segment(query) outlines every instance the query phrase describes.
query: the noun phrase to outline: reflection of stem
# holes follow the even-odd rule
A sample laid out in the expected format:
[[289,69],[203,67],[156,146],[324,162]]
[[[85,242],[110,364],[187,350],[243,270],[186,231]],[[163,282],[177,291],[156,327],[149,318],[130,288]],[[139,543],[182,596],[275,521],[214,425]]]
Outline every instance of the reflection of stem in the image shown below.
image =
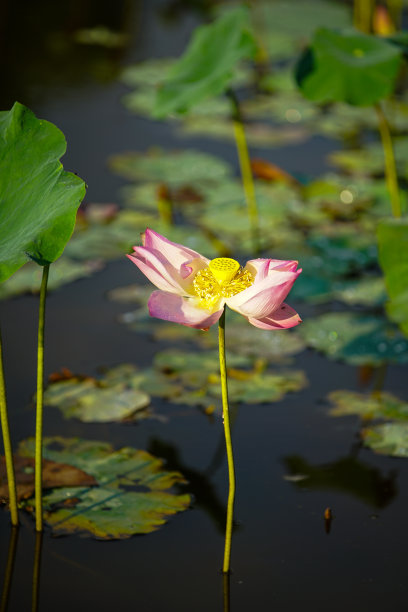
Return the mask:
[[387,4],[388,8],[390,14],[394,25],[397,31],[401,30],[401,24],[403,8],[403,4],[402,0],[387,0]]
[[36,529],[38,532],[42,531],[42,437],[43,415],[43,376],[44,354],[44,338],[45,306],[49,268],[49,264],[43,267],[43,272],[40,293],[39,320],[38,325],[38,341],[37,364],[37,397],[36,420],[35,449],[35,499]]
[[13,572],[16,554],[17,542],[19,532],[18,527],[13,526],[11,530],[8,552],[7,563],[5,573],[4,581],[1,598],[0,607],[0,612],[6,612],[8,606],[8,602]]
[[385,176],[391,202],[392,214],[397,218],[401,217],[401,206],[397,172],[395,159],[391,135],[387,119],[380,104],[376,104],[375,108],[378,118],[380,134],[384,153],[385,165]]
[[228,573],[224,573],[223,576],[223,612],[230,612],[230,576]]
[[247,206],[254,251],[260,253],[259,234],[259,218],[255,192],[255,188],[246,138],[238,101],[235,94],[232,90],[228,90],[227,94],[231,101],[233,112],[233,121],[234,133],[238,154],[242,180]]
[[235,476],[233,454],[229,418],[228,395],[225,349],[225,306],[223,313],[219,321],[219,350],[220,370],[222,394],[223,418],[228,463],[229,483],[229,489],[227,511],[227,521],[226,526],[224,555],[223,572],[228,574],[230,566],[230,558],[234,500],[235,494]]
[[40,572],[41,561],[42,543],[42,532],[38,531],[37,530],[35,542],[34,563],[33,569],[32,590],[32,606],[31,608],[32,612],[37,612],[38,608],[39,600],[39,594]]
[[2,351],[2,347],[1,332],[0,334],[0,414],[4,448],[9,495],[9,499],[11,518],[11,522],[13,526],[17,526],[19,522],[18,516],[16,487],[12,451],[10,436],[8,417],[6,395],[3,364]]

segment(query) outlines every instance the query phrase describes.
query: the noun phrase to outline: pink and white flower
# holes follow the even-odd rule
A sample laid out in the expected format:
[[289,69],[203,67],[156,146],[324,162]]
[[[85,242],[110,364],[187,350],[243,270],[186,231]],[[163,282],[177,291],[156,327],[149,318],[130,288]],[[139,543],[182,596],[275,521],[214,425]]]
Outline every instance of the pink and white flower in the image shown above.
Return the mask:
[[196,328],[207,329],[218,321],[222,314],[225,304],[245,317],[254,326],[264,329],[285,329],[295,326],[301,322],[299,315],[284,301],[301,270],[297,270],[297,261],[289,261],[270,259],[259,259],[249,260],[243,268],[235,260],[228,258],[218,258],[211,260],[188,248],[170,241],[148,228],[142,237],[143,246],[135,246],[133,255],[126,255],[159,290],[152,293],[148,303],[150,315],[154,317]]

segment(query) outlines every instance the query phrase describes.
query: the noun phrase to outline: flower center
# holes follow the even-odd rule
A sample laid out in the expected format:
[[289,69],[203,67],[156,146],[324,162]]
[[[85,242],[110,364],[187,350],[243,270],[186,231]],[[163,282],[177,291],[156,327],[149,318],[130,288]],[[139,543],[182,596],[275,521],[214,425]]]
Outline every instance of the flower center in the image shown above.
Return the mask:
[[229,258],[217,258],[210,261],[208,268],[199,271],[196,275],[193,282],[194,289],[197,295],[200,299],[200,305],[204,308],[211,308],[221,297],[228,298],[234,296],[252,285],[254,281],[253,275],[247,270],[242,269],[239,263],[233,259]]

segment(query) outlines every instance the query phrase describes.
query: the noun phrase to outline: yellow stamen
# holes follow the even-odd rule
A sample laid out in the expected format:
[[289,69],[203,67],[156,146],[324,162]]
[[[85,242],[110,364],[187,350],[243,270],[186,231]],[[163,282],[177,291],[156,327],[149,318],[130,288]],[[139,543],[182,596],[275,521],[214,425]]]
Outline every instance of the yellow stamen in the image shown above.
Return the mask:
[[229,258],[216,258],[210,262],[209,267],[199,271],[194,278],[193,284],[195,292],[200,299],[200,306],[210,309],[222,298],[229,298],[241,292],[253,284],[254,278],[250,272],[241,268],[238,262]]

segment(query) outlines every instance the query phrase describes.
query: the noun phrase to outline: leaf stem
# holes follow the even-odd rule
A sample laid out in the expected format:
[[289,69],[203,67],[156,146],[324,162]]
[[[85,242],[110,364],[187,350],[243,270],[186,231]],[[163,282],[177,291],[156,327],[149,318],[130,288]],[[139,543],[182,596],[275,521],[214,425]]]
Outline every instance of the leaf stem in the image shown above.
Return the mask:
[[380,103],[374,105],[377,114],[381,139],[384,153],[385,165],[385,176],[390,198],[393,217],[401,218],[401,208],[400,193],[398,183],[398,178],[394,153],[392,139],[388,122]]
[[257,204],[253,177],[245,132],[242,119],[241,112],[238,100],[233,90],[229,89],[227,95],[231,101],[234,135],[237,148],[243,186],[246,200],[254,250],[256,254],[260,254],[259,218],[258,209]]
[[219,355],[222,397],[223,419],[224,429],[228,463],[229,485],[229,489],[227,509],[227,516],[224,554],[223,573],[229,573],[230,569],[230,558],[233,520],[233,512],[235,493],[235,474],[229,417],[228,394],[227,377],[225,351],[225,306],[223,313],[219,320]]
[[0,415],[6,466],[9,495],[9,500],[11,519],[11,523],[15,528],[19,523],[17,504],[17,498],[15,477],[12,450],[10,435],[6,396],[2,350],[2,346],[1,331],[0,334]]
[[35,442],[35,503],[36,525],[36,531],[41,532],[43,528],[42,505],[42,439],[43,417],[43,376],[44,354],[44,336],[45,314],[45,309],[49,268],[49,263],[43,267],[43,272],[40,293],[39,318],[38,325],[37,371],[37,396]]

